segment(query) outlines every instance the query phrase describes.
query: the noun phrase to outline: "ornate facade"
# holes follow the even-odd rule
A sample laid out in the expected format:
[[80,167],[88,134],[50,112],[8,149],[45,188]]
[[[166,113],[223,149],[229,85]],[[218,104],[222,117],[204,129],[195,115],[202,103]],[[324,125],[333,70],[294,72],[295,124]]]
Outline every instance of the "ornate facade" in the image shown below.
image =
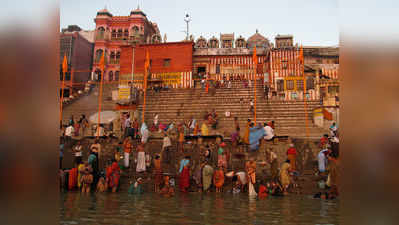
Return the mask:
[[156,23],[149,21],[144,13],[138,8],[132,11],[129,16],[113,16],[108,10],[104,9],[98,12],[96,17],[94,20],[96,24],[95,35],[95,42],[92,74],[92,78],[98,80],[101,78],[101,71],[98,64],[103,53],[105,52],[105,57],[106,65],[104,73],[104,81],[119,81],[121,53],[121,46],[130,45],[156,43],[161,43],[162,40],[159,29]]

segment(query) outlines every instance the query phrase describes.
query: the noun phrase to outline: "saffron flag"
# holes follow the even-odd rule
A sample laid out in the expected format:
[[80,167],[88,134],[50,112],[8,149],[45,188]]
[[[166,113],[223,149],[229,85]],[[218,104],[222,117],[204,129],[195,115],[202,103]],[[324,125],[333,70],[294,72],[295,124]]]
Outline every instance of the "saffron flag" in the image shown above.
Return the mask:
[[254,47],[253,56],[253,62],[256,67],[258,62],[256,50],[256,46]]
[[68,69],[68,64],[66,55],[65,53],[63,60],[62,69],[64,74],[65,73],[66,73]]
[[148,72],[150,65],[150,59],[148,49],[146,52],[146,57],[144,67],[145,72],[144,81],[144,88],[146,91],[147,87]]

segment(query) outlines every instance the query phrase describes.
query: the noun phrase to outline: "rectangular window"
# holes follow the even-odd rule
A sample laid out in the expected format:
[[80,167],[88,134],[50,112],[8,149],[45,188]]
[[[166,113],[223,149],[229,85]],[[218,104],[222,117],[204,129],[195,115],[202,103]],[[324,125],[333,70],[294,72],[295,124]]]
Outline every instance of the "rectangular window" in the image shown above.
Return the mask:
[[220,74],[220,64],[217,64],[216,67],[216,74]]
[[294,90],[294,80],[287,80],[286,82],[286,86],[287,90]]
[[278,80],[277,83],[277,90],[280,91],[284,91],[284,80]]
[[329,86],[328,88],[328,92],[329,94],[333,94],[333,95],[337,93],[338,93],[338,86]]
[[297,83],[297,90],[299,91],[303,91],[304,87],[304,81],[302,80],[297,80],[296,85]]
[[170,67],[170,65],[171,59],[164,59],[163,64],[164,67]]

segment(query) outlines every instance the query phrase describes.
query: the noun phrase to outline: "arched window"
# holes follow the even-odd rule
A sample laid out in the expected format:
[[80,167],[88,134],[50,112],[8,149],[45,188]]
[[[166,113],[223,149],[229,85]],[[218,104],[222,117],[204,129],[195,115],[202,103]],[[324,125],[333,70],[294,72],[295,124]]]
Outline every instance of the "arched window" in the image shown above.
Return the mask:
[[119,79],[119,71],[116,71],[115,74],[115,81],[118,81]]
[[96,39],[99,40],[105,39],[104,38],[105,34],[105,30],[104,27],[99,27],[97,31],[97,35]]
[[117,36],[117,38],[122,38],[123,32],[123,30],[122,29],[118,29]]
[[108,80],[111,81],[113,81],[113,71],[110,71],[108,76]]
[[101,71],[102,70],[98,69],[95,71],[95,78],[94,79],[98,81],[102,80],[101,79]]
[[117,37],[117,34],[115,29],[112,30],[111,38],[114,39]]
[[137,26],[133,26],[132,29],[132,33],[133,35],[137,35],[139,32],[139,28]]
[[96,52],[95,58],[96,56],[95,61],[96,63],[100,62],[100,60],[103,54],[103,50],[102,49],[98,49]]
[[115,64],[115,63],[116,59],[115,61],[116,56],[114,51],[112,51],[110,55],[110,62],[111,64]]
[[161,41],[161,37],[158,35],[156,34],[152,36],[152,43],[160,43]]
[[120,54],[119,50],[116,54],[116,64],[119,64],[120,60]]
[[128,29],[125,29],[124,32],[124,38],[126,41],[127,37],[128,39],[129,33]]

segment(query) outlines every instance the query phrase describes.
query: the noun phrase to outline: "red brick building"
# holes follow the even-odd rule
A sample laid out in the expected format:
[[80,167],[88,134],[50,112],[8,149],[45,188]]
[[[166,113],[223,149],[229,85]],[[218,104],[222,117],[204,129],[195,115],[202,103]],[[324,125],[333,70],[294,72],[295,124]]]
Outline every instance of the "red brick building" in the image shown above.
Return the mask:
[[133,79],[137,85],[141,87],[144,73],[144,65],[146,57],[146,51],[148,51],[150,60],[150,75],[152,80],[162,80],[164,84],[170,85],[174,87],[192,87],[193,49],[194,42],[167,42],[169,43],[145,44],[134,46],[122,46],[121,61],[121,72],[125,80]]

